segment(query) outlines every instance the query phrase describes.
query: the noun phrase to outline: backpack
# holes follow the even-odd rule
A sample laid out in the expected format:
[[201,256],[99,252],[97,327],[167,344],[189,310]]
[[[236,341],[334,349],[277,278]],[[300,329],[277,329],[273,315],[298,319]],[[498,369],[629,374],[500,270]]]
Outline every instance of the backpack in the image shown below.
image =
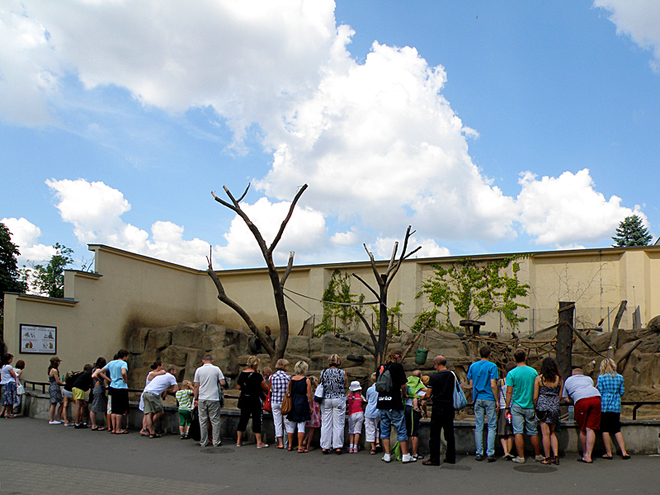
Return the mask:
[[391,395],[393,388],[393,382],[389,367],[381,366],[381,371],[375,383],[376,390],[379,394],[386,395]]

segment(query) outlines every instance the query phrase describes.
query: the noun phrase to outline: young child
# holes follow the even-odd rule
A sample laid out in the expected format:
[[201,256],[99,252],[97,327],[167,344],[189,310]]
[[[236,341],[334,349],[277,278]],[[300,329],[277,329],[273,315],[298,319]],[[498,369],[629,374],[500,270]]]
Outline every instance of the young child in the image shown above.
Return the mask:
[[499,406],[497,426],[497,435],[499,435],[504,453],[503,459],[508,461],[513,459],[515,456],[511,454],[513,447],[514,440],[512,424],[506,416],[506,388],[505,383],[506,377],[509,371],[516,367],[516,363],[510,360],[507,364],[504,372],[502,378],[497,381],[497,384],[499,392]]
[[408,397],[412,400],[412,407],[415,412],[421,413],[420,405],[423,394],[419,395],[419,392],[426,388],[422,381],[422,375],[420,370],[415,370],[412,374],[407,380],[407,393]]
[[348,418],[349,438],[349,453],[357,453],[358,449],[360,436],[364,419],[363,402],[367,402],[361,393],[362,387],[358,381],[352,381],[349,387],[350,392],[347,397],[349,420]]
[[[313,401],[310,409],[311,419],[306,422],[306,434],[303,442],[306,453],[312,450],[311,442],[316,431],[321,425],[320,403]],[[317,377],[313,376],[309,377],[312,387],[312,394],[314,394],[319,383]]]
[[365,440],[371,444],[370,454],[374,455],[380,450],[380,439],[379,430],[380,414],[377,408],[378,394],[375,388],[376,374],[374,371],[371,376],[371,381],[372,385],[366,390],[366,396],[367,406],[364,414],[365,418]]
[[176,399],[178,402],[179,408],[178,412],[179,416],[179,424],[180,436],[182,440],[188,438],[189,429],[192,422],[191,412],[193,404],[193,386],[191,382],[187,380],[184,380],[181,385],[180,389],[175,394]]

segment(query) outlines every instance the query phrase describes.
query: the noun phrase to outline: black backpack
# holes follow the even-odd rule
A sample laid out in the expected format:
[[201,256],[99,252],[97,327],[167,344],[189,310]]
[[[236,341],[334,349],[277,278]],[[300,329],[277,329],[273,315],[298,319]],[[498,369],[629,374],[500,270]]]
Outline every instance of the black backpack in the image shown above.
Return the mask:
[[389,368],[382,364],[380,373],[375,383],[375,387],[377,392],[381,395],[391,395],[393,390],[393,382],[391,374]]

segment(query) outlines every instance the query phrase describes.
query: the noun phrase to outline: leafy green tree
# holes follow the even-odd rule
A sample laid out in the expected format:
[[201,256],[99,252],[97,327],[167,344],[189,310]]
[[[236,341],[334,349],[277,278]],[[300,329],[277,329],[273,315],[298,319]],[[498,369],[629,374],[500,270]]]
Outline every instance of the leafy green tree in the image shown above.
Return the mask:
[[9,229],[4,223],[0,223],[0,326],[2,323],[2,316],[4,297],[4,292],[16,292],[23,293],[27,291],[27,286],[25,282],[21,280],[18,265],[18,258],[20,252],[16,244],[11,241],[11,233]]
[[60,298],[64,298],[64,272],[65,268],[73,263],[73,250],[57,243],[53,246],[57,252],[51,258],[47,265],[35,265],[33,269],[32,275],[35,287],[39,293],[48,295],[49,297]]
[[[476,320],[489,313],[497,311],[501,312],[507,322],[515,329],[519,323],[527,319],[517,314],[517,309],[529,307],[514,300],[518,297],[525,297],[528,293],[529,285],[520,283],[517,276],[520,266],[516,256],[480,264],[469,258],[454,262],[447,270],[439,265],[433,265],[435,272],[433,276],[424,282],[418,297],[426,295],[437,311],[445,316],[445,324],[439,324],[438,328],[453,331],[457,328],[450,319],[452,310],[465,320]],[[511,265],[512,276],[507,275],[506,269]]]
[[612,238],[615,242],[614,247],[624,247],[645,246],[649,245],[652,239],[652,235],[648,231],[648,229],[643,226],[642,219],[637,215],[627,216],[623,221],[622,220],[616,230],[616,235]]
[[[364,302],[365,297],[363,293],[358,297],[351,292],[351,276],[336,269],[333,272],[326,288],[323,294],[323,306],[324,310],[322,320],[315,328],[315,336],[320,336],[329,332],[334,333],[343,332],[357,327],[359,319],[353,310],[351,304]],[[334,323],[338,320],[340,325],[336,327]]]

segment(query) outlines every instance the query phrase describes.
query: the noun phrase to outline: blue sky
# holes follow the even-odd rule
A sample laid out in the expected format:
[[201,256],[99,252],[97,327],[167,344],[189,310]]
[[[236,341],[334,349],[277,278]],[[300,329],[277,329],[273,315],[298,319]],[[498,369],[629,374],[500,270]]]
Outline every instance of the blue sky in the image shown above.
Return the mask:
[[658,0],[607,0],[559,2],[506,2],[269,0],[204,0],[191,5],[171,0],[147,0],[143,2],[10,0],[0,5],[0,147],[3,151],[0,214],[22,251],[21,263],[48,260],[55,242],[74,248],[77,261],[90,259],[87,243],[102,243],[191,266],[202,268],[211,244],[217,269],[263,265],[257,247],[239,218],[212,200],[211,189],[220,195],[224,184],[237,196],[252,182],[243,206],[268,239],[273,236],[300,184],[308,185],[277,252],[281,264],[294,249],[298,264],[366,259],[362,242],[383,259],[411,223],[420,257],[610,246],[615,227],[627,214],[640,214],[655,237],[660,233],[660,213],[656,199],[660,160],[660,7]]

